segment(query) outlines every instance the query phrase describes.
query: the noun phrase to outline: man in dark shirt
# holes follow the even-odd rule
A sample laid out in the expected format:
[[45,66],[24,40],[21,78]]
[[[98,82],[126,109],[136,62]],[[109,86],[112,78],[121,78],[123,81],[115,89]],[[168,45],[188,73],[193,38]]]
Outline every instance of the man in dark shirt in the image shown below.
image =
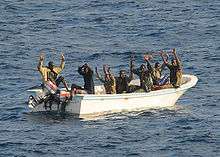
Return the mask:
[[133,71],[134,65],[134,56],[131,56],[130,61],[129,68],[130,66],[130,75],[128,76],[126,75],[126,71],[124,70],[120,70],[119,75],[119,77],[115,77],[116,83],[116,93],[118,94],[125,93],[129,93],[135,89],[131,89],[131,87],[129,87],[129,83],[134,79],[134,75]]
[[85,90],[90,94],[95,94],[94,86],[93,75],[93,70],[87,65],[89,64],[84,64],[84,65],[78,68],[78,73],[83,76],[84,80],[84,90]]
[[176,53],[176,50],[174,49],[173,48],[172,53],[174,57],[174,59],[172,59],[171,64],[168,62],[169,61],[165,59],[163,53],[161,53],[161,56],[163,60],[165,65],[169,68],[170,72],[170,82],[174,88],[176,88],[180,87],[180,86],[182,83],[182,68],[181,63]]
[[151,71],[143,64],[138,68],[133,70],[133,73],[139,76],[140,82],[140,88],[144,90],[146,92],[147,92],[151,91],[153,84],[151,73]]
[[119,77],[115,77],[116,81],[116,93],[119,94],[124,93],[128,93],[130,92],[129,88],[129,84],[132,79],[126,75],[126,71],[124,70],[120,70]]

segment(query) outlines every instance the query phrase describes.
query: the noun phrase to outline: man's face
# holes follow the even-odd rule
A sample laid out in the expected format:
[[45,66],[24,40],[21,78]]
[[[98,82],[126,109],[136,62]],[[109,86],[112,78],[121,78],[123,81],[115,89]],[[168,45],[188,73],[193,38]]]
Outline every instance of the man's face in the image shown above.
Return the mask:
[[89,67],[87,63],[86,62],[83,66],[83,71],[86,73],[90,72],[89,71]]
[[142,72],[146,71],[146,66],[145,65],[141,65],[140,69]]
[[120,77],[123,78],[127,77],[126,76],[126,73],[123,71],[120,72]]
[[161,65],[158,63],[156,63],[155,66],[155,68],[159,68]]
[[48,65],[49,69],[52,70],[53,70],[54,65],[53,62],[49,62]]
[[85,73],[88,73],[89,71],[88,65],[87,67],[85,67],[84,71],[85,69]]
[[177,62],[174,58],[172,61],[172,65],[176,66],[177,64]]
[[106,74],[106,80],[108,80],[109,82],[110,78],[110,74]]

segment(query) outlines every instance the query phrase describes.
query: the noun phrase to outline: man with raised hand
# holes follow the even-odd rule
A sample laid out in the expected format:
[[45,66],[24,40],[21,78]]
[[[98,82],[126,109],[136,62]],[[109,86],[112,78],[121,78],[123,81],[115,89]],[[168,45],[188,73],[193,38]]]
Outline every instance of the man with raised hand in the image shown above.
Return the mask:
[[44,65],[44,55],[42,54],[41,53],[39,63],[37,68],[40,73],[41,74],[43,83],[48,82],[46,81],[50,81],[57,85],[58,87],[61,82],[62,82],[68,92],[68,89],[69,91],[68,86],[64,78],[65,77],[59,76],[58,78],[58,76],[62,71],[64,69],[65,61],[64,55],[62,52],[61,57],[61,61],[60,66],[55,66],[53,62],[51,60],[48,64],[48,66],[44,66],[43,63]]
[[89,94],[95,94],[94,84],[93,77],[93,71],[90,66],[86,63],[82,66],[80,67],[78,67],[78,73],[83,76],[84,80],[84,90]]
[[103,65],[104,78],[99,75],[97,67],[96,66],[96,70],[95,68],[97,78],[103,83],[105,88],[106,94],[116,94],[116,81],[113,75],[110,70],[110,67],[106,66],[108,65]]
[[150,56],[148,55],[144,55],[144,59],[146,63],[147,61],[147,66],[150,71],[152,76],[153,84],[154,85],[158,86],[165,85],[169,79],[168,76],[169,75],[165,75],[163,78],[161,78],[162,74],[162,72],[164,69],[166,65],[163,62],[162,66],[159,62],[156,62],[154,66],[155,67],[151,66],[150,61],[152,58],[151,54]]
[[180,60],[178,56],[177,55],[175,47],[172,51],[173,57],[174,57],[171,61],[171,62],[170,64],[166,58],[165,60],[164,53],[161,53],[161,56],[163,60],[165,65],[169,68],[170,72],[170,84],[175,88],[181,87],[180,86],[182,83],[182,68]]

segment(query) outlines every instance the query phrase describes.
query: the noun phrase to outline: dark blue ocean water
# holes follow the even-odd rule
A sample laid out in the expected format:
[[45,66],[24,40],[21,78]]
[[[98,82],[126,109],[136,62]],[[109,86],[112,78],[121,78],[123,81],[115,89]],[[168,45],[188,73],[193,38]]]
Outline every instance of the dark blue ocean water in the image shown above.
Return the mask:
[[[34,0],[0,0],[0,90],[0,156],[115,156],[156,156],[173,157],[180,156],[213,157],[220,156],[220,110],[219,106],[220,96],[220,0],[170,0],[166,1],[158,0],[99,0],[73,0]],[[40,83],[40,76],[36,69],[41,49],[46,53],[46,61],[53,60],[59,65],[60,52],[65,52],[66,66],[62,74],[66,77],[69,83],[82,83],[82,79],[76,72],[78,65],[88,62],[93,67],[97,66],[101,67],[103,63],[111,65],[115,74],[122,68],[127,68],[131,52],[137,56],[136,61],[137,66],[142,63],[142,55],[149,51],[168,50],[175,47],[184,64],[184,72],[199,76],[199,81],[196,87],[190,90],[180,99],[175,107],[170,109],[150,110],[138,112],[120,113],[90,119],[79,119],[69,115],[63,118],[58,115],[38,114],[30,114],[25,103],[29,94],[24,90]],[[155,59],[161,60],[158,56],[154,55]]]

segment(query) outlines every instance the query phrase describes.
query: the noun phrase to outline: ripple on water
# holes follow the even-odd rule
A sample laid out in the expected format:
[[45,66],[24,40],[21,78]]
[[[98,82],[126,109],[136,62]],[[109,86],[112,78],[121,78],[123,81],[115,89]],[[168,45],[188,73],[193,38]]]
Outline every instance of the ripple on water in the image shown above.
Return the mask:
[[[1,97],[0,108],[0,156],[184,156],[219,156],[219,113],[218,109],[219,97],[219,52],[220,48],[218,44],[219,38],[218,23],[218,7],[219,1],[181,1],[126,1],[122,0],[116,1],[82,1],[78,0],[72,1],[47,2],[43,1],[21,1],[1,1],[0,28],[0,43],[1,47],[0,58],[0,83],[0,93]],[[85,62],[94,67],[100,67],[104,64],[109,64],[116,75],[120,69],[129,69],[128,62],[131,54],[135,55],[135,63],[136,67],[143,63],[143,53],[152,52],[154,57],[151,64],[157,61],[162,62],[161,58],[153,51],[168,50],[177,47],[178,54],[183,62],[185,72],[197,75],[199,79],[197,86],[189,91],[177,102],[181,105],[168,109],[150,110],[131,112],[124,112],[95,117],[80,118],[72,115],[61,116],[56,113],[29,113],[26,103],[29,93],[23,92],[27,88],[39,84],[40,76],[36,69],[40,49],[46,53],[46,64],[50,59],[59,65],[60,51],[65,52],[66,64],[62,75],[66,77],[68,84],[83,81],[77,72],[77,67]],[[57,51],[51,51],[52,47]]]

